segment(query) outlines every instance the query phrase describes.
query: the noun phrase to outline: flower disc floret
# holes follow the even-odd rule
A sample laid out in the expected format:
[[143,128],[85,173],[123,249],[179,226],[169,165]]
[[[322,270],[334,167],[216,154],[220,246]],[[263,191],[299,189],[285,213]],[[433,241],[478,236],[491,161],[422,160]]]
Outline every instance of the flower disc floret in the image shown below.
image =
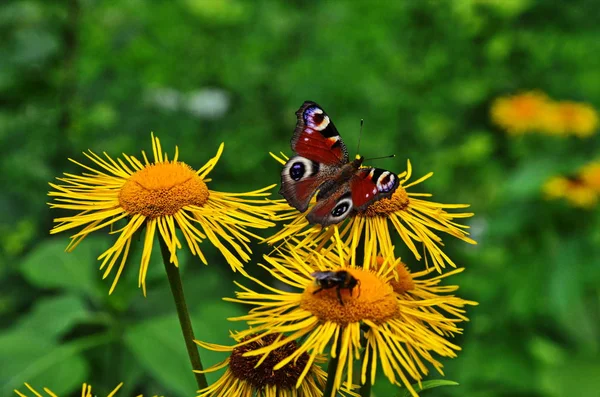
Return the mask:
[[[310,312],[322,321],[330,321],[341,325],[366,320],[379,324],[398,316],[398,308],[392,286],[384,281],[373,272],[357,268],[343,268],[359,281],[359,285],[353,291],[351,297],[349,289],[340,289],[343,305],[338,300],[336,288],[327,289],[315,293],[320,287],[313,282],[309,283],[302,295],[300,307]],[[341,268],[333,271],[342,270]]]
[[166,162],[150,165],[132,174],[122,187],[119,194],[119,204],[130,214],[140,214],[152,220],[157,217],[174,215],[184,207],[191,205],[202,207],[209,199],[209,191],[206,184],[191,167],[182,162]]
[[220,378],[204,389],[198,391],[198,397],[247,396],[274,397],[321,397],[326,380],[326,374],[316,363],[320,364],[325,361],[324,357],[317,357],[313,362],[307,353],[298,354],[297,359],[279,368],[280,362],[297,353],[298,347],[296,341],[291,340],[277,346],[267,356],[259,357],[248,353],[272,346],[280,341],[285,335],[276,333],[260,336],[253,334],[251,328],[248,334],[242,338],[236,332],[230,335],[238,344],[234,346],[223,346],[200,341],[194,342],[205,349],[217,352],[230,352],[227,359],[204,370],[194,372],[205,373],[213,372],[226,368],[225,372]]
[[[401,295],[407,292],[415,289],[415,283],[412,275],[404,263],[401,262],[396,265],[395,271],[395,277],[390,280],[389,283],[393,290],[396,294]],[[384,259],[381,257],[377,257],[377,268],[384,263]]]
[[410,200],[406,191],[402,186],[399,186],[391,197],[382,199],[374,203],[358,214],[360,216],[370,217],[381,216],[387,216],[396,212],[405,210],[410,205]]
[[254,389],[261,390],[268,386],[274,386],[281,389],[290,389],[295,388],[295,385],[310,357],[305,353],[299,356],[297,360],[288,364],[280,370],[274,372],[273,368],[280,362],[292,354],[297,350],[297,342],[291,341],[271,352],[260,365],[258,356],[245,356],[245,353],[270,345],[283,336],[279,334],[270,334],[246,344],[242,343],[252,338],[249,336],[242,340],[240,345],[234,348],[230,357],[229,367],[234,376],[249,383]]

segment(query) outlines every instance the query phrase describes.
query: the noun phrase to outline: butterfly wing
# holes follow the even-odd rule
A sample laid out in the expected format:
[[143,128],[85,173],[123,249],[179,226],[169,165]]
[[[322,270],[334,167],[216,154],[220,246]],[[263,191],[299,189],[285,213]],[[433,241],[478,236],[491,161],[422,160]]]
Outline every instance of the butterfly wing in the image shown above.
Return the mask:
[[347,150],[336,128],[322,108],[314,102],[307,101],[297,110],[297,125],[291,141],[291,147],[298,154],[286,162],[281,174],[282,185],[280,191],[290,205],[302,212],[306,211],[311,199],[323,184],[336,178],[344,165],[348,162]]
[[281,175],[282,185],[279,192],[287,201],[292,206],[302,212],[306,211],[309,205],[311,199],[320,187],[325,183],[331,180],[339,171],[338,167],[320,163],[301,156],[294,156],[288,160],[283,169]]
[[322,164],[342,166],[349,162],[347,149],[333,123],[323,109],[317,104],[307,100],[296,112],[297,118],[297,122],[295,131],[291,141],[292,150],[301,156]]
[[364,210],[371,204],[380,199],[390,197],[399,186],[399,179],[394,173],[380,168],[365,167],[358,169],[349,182],[354,211],[360,211]]
[[353,213],[364,210],[373,203],[383,198],[390,197],[399,186],[399,181],[396,175],[389,171],[377,168],[366,167],[358,169],[352,178],[316,204],[307,216],[309,222],[326,226],[339,223]]
[[310,223],[326,226],[342,222],[347,216],[351,214],[354,208],[352,200],[352,196],[349,183],[345,183],[325,198],[317,202],[310,212],[305,216]]

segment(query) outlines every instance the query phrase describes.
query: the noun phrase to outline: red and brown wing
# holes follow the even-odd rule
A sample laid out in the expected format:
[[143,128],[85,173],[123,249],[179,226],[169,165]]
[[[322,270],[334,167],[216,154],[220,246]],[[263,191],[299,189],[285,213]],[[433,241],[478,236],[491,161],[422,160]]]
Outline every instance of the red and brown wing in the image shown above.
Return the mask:
[[386,197],[390,197],[399,186],[399,181],[396,175],[389,171],[377,168],[366,167],[359,169],[350,181],[350,189],[353,206],[355,211],[361,211],[365,209],[371,204],[376,201]]
[[350,180],[317,202],[311,211],[307,214],[307,220],[312,223],[320,224],[323,226],[340,223],[354,212],[363,210],[376,201],[386,197],[390,197],[399,186],[399,181],[396,175],[389,171],[377,168],[372,168],[360,168]]
[[332,176],[339,172],[339,167],[330,166],[301,156],[293,156],[284,166],[281,175],[281,187],[280,192],[290,205],[302,212],[306,211],[309,205],[311,199],[317,191],[323,184],[332,179]]
[[326,197],[318,201],[306,217],[310,223],[319,224],[323,226],[340,223],[351,214],[354,208],[348,182],[346,183],[338,189]]
[[333,123],[323,109],[317,104],[307,100],[296,112],[297,118],[297,123],[295,131],[291,141],[291,147],[298,155],[322,164],[331,165],[343,165],[348,163],[348,156],[347,149]]

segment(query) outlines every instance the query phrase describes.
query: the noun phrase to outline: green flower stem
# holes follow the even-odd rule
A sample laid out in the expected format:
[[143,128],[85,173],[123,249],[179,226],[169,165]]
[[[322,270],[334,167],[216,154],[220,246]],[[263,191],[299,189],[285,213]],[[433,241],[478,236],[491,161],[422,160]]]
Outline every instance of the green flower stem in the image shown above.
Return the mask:
[[[194,335],[189,314],[184,295],[183,288],[179,272],[179,268],[169,262],[170,253],[164,241],[159,236],[159,239],[163,261],[169,281],[171,291],[173,295],[183,335],[187,350],[193,370],[203,370],[201,359],[198,350],[197,346],[194,342]],[[208,384],[205,375],[201,373],[194,372],[198,387],[201,389],[207,388]]]
[[[336,357],[331,357],[328,364],[327,373],[327,382],[324,390],[323,397],[328,397],[332,396],[332,393],[334,389],[334,385],[335,375],[338,367],[339,357],[340,351],[341,341],[338,340],[338,345],[336,348]],[[340,335],[342,333],[340,330]]]

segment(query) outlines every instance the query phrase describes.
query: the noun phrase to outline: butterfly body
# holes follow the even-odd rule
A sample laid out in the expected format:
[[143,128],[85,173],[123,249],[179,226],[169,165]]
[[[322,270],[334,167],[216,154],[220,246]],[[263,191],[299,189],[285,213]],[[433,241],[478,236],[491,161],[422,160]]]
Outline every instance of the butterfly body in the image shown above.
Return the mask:
[[335,127],[327,115],[320,106],[307,100],[296,113],[297,117],[296,129],[291,141],[292,149],[298,154],[288,160],[282,171],[282,185],[280,192],[290,205],[302,212],[307,210],[312,197],[317,193],[317,203],[306,217],[310,222],[326,226],[340,222],[351,214],[365,209],[374,202],[382,198],[391,196],[399,184],[396,175],[386,170],[362,166],[364,159],[361,155],[349,162],[347,149]]
[[364,159],[362,156],[344,165],[337,171],[326,181],[320,186],[319,191],[317,195],[317,200],[319,200],[328,197],[336,188],[341,186],[349,181],[356,173],[360,167]]

